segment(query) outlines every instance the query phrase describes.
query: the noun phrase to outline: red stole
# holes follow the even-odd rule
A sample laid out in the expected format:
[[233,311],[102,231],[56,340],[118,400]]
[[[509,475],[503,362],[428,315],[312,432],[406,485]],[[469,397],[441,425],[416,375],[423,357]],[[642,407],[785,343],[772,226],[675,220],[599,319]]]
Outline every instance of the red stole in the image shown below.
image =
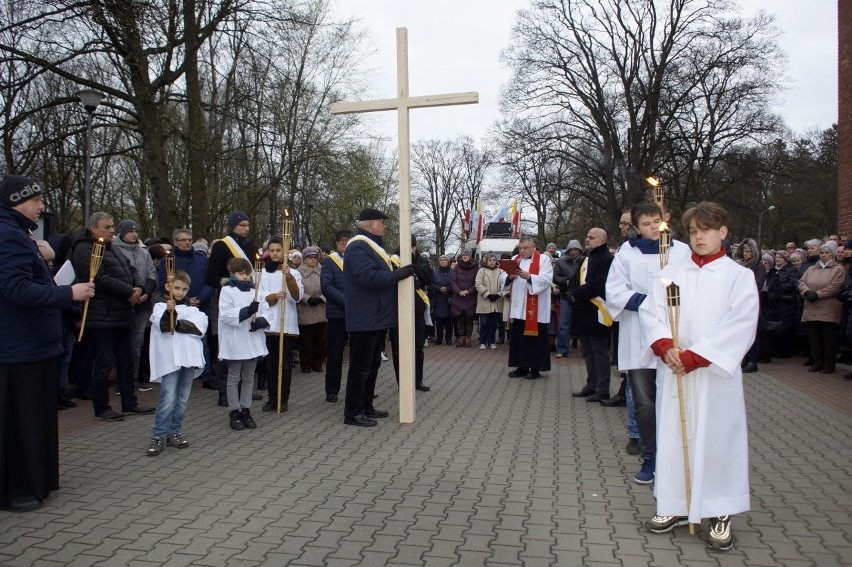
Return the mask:
[[[526,336],[538,336],[538,295],[530,293],[529,288],[527,288],[524,334]],[[540,252],[536,249],[532,257],[529,272],[532,275],[538,275],[540,271]]]

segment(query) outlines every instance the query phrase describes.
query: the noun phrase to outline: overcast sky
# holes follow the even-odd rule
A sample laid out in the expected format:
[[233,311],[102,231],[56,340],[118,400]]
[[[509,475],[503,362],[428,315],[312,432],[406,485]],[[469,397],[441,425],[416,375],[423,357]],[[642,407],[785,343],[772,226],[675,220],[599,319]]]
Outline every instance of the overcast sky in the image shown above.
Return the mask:
[[[411,141],[426,138],[451,138],[464,134],[477,139],[485,135],[499,115],[497,100],[501,86],[509,79],[509,72],[499,61],[500,51],[507,45],[517,10],[528,6],[530,0],[336,0],[336,10],[343,16],[360,18],[375,52],[367,61],[371,70],[372,97],[385,98],[394,96],[396,79],[395,28],[408,27],[410,92],[413,96],[456,92],[479,91],[480,104],[454,107],[411,110]],[[787,75],[791,80],[788,89],[776,103],[776,109],[794,132],[827,127],[837,120],[837,0],[742,0],[743,14],[750,15],[761,9],[776,15],[776,22],[782,33],[781,43],[788,57]],[[396,112],[370,114],[371,126],[386,133],[395,143]]]

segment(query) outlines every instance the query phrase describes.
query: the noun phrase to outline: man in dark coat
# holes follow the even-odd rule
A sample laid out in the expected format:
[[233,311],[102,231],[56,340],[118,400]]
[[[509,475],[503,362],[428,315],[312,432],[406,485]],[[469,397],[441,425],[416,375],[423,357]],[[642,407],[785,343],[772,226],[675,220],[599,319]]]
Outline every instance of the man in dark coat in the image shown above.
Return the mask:
[[346,328],[350,335],[350,356],[344,413],[344,423],[358,426],[377,426],[376,418],[387,417],[389,412],[373,408],[373,397],[383,344],[386,331],[397,323],[397,282],[414,275],[414,267],[410,264],[393,271],[390,257],[384,249],[385,213],[368,207],[360,213],[357,234],[347,244],[344,272],[346,295],[345,314]]
[[258,254],[258,247],[248,238],[251,228],[249,216],[241,211],[235,211],[227,217],[228,234],[222,238],[214,241],[211,247],[204,281],[214,290],[210,303],[208,335],[207,337],[217,388],[219,394],[218,405],[224,407],[228,406],[226,389],[227,383],[227,365],[218,360],[218,305],[222,279],[228,278],[227,261],[232,258],[243,258],[247,260],[253,265]]
[[326,401],[331,402],[337,402],[341,385],[342,373],[343,354],[347,339],[347,334],[345,320],[345,310],[344,255],[347,244],[352,235],[351,230],[340,230],[335,235],[335,250],[331,252],[322,260],[321,281],[321,287],[322,293],[326,300],[326,316],[327,320],[325,381]]
[[[132,369],[133,361],[131,339],[135,305],[144,300],[143,279],[123,254],[111,245],[116,231],[113,217],[105,212],[96,212],[91,215],[87,228],[76,239],[72,256],[72,264],[78,281],[88,281],[93,247],[96,241],[102,241],[104,248],[102,263],[94,279],[98,292],[89,302],[88,312],[83,335],[93,359],[92,378],[93,405],[96,420],[119,421],[124,419],[123,413],[145,414],[152,413],[156,408],[140,405],[137,400]],[[112,410],[109,400],[108,381],[114,358],[118,369],[116,376],[121,397],[122,414]]]
[[61,310],[72,308],[72,301],[84,301],[94,295],[94,285],[89,283],[61,286],[55,285],[47,265],[31,235],[44,208],[42,188],[26,176],[7,176],[0,183],[0,315],[4,324],[0,326],[0,432],[0,508],[20,512],[38,508],[50,491],[59,490],[57,407],[59,361],[63,352]]
[[[587,234],[586,243],[589,254],[580,269],[580,286],[569,295],[569,301],[573,306],[572,332],[580,337],[581,351],[587,367],[587,384],[581,391],[575,393],[574,397],[586,397],[588,402],[599,402],[610,397],[610,360],[608,340],[611,333],[610,327],[611,322],[605,309],[605,286],[610,266],[613,261],[613,256],[607,248],[607,232],[601,228],[591,228]],[[609,321],[610,325],[599,322],[600,320]]]

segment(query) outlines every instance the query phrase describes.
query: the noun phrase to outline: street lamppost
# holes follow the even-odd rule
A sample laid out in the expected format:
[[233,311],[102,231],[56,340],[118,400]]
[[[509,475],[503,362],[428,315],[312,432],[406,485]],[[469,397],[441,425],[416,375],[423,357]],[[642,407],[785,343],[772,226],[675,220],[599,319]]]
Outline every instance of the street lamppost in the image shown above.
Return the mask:
[[758,248],[762,247],[761,246],[762,232],[762,218],[764,214],[773,210],[776,208],[774,205],[770,206],[759,214],[758,234],[757,241]]
[[87,113],[86,152],[85,163],[84,186],[84,211],[83,226],[87,225],[90,214],[91,188],[91,134],[94,114],[105,95],[99,91],[91,89],[84,89],[76,93],[84,107]]

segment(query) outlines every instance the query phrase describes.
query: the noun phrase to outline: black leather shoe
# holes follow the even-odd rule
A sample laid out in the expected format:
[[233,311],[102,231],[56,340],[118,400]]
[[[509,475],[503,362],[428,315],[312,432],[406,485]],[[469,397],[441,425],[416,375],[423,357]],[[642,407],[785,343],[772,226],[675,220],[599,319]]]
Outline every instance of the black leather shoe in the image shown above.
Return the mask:
[[540,378],[541,376],[540,372],[536,370],[532,371],[531,371],[526,375],[526,379],[530,380],[534,380]]
[[261,411],[264,412],[270,412],[275,411],[276,407],[276,403],[271,400],[269,400],[262,406]]
[[225,394],[219,394],[219,396],[217,404],[219,407],[228,407],[227,395]]
[[577,392],[573,393],[573,397],[585,397],[590,396],[594,394],[594,390],[590,388],[584,387],[583,389]]
[[377,418],[386,418],[389,416],[389,412],[384,410],[372,409],[368,410],[365,410],[364,415],[368,418],[376,419]]
[[329,402],[334,403],[338,401],[338,396],[333,394],[334,395],[327,395],[326,397],[326,401]]
[[526,369],[517,369],[509,372],[508,375],[510,377],[526,377],[527,373],[528,373]]
[[263,395],[260,393],[256,393],[256,392],[252,394],[252,400],[257,401],[261,400],[263,399]]
[[742,373],[754,373],[758,371],[758,367],[757,364],[753,363],[748,363],[742,367]]
[[125,410],[123,410],[123,413],[128,414],[137,414],[141,415],[154,413],[156,409],[155,407],[138,405],[133,408]]
[[352,425],[364,427],[369,427],[376,426],[378,422],[374,419],[368,418],[363,414],[359,414],[351,417],[344,417],[344,423],[348,425]]
[[214,390],[218,390],[218,388],[215,383],[211,380],[206,380],[202,382],[202,388],[205,389]]
[[2,507],[2,509],[11,512],[24,512],[34,510],[42,506],[43,502],[32,495],[25,496],[22,496],[14,499],[7,505]]
[[590,396],[588,396],[585,401],[589,403],[600,402],[604,399],[603,397],[596,394]]
[[418,391],[426,392],[430,391],[431,388],[422,383],[419,383],[415,385],[415,389]]
[[639,455],[641,452],[641,446],[639,438],[630,438],[628,443],[626,446],[626,450],[627,454],[632,455]]
[[626,398],[623,396],[617,394],[611,398],[602,400],[600,402],[601,405],[607,407],[613,407],[626,406]]

